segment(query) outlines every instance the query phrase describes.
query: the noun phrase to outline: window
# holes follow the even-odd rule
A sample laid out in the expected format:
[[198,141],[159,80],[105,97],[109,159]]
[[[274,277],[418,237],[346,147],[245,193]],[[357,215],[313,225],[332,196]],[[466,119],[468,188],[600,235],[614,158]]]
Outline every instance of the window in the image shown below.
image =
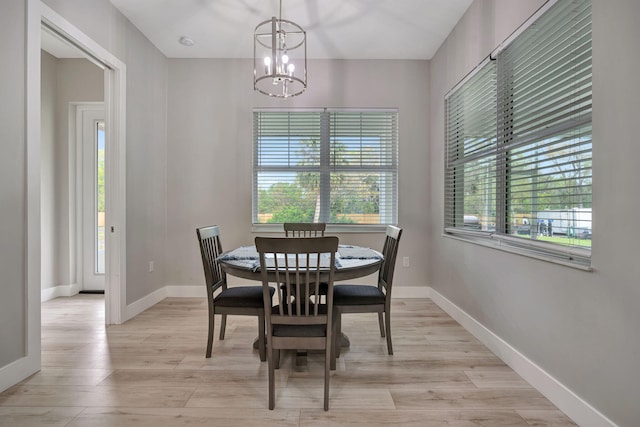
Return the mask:
[[284,110],[254,110],[254,169],[253,224],[293,222],[325,222],[329,224],[378,225],[396,224],[397,220],[397,169],[398,161],[397,110],[330,110]]
[[539,12],[521,32],[511,38],[500,51],[483,62],[445,97],[446,120],[445,199],[445,232],[450,235],[572,265],[589,267],[592,229],[591,30],[591,9],[589,0],[557,1]]

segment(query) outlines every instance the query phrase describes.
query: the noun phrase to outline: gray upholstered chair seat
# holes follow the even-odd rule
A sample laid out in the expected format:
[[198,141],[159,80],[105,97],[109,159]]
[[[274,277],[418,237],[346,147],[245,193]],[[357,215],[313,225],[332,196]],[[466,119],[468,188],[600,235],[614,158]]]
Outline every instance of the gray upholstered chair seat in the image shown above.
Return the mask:
[[334,305],[366,305],[385,304],[385,295],[381,290],[376,287],[368,285],[359,285],[342,284],[334,286]]
[[[218,294],[214,299],[215,305],[219,307],[252,307],[260,309],[264,308],[262,286],[241,286],[237,287],[229,287]],[[275,290],[272,286],[270,289],[271,296],[275,294]]]
[[[321,337],[326,336],[326,324],[314,325],[299,325],[277,324],[273,324],[273,336],[288,337]],[[318,307],[318,313],[322,315],[327,313],[327,304],[320,304]],[[272,315],[279,315],[280,311],[279,307],[277,305],[272,308]],[[310,315],[313,315],[315,308],[314,304],[310,302],[309,307]],[[292,315],[297,315],[297,311],[295,304],[292,304]],[[283,309],[284,313],[288,313],[287,305],[283,305]],[[334,309],[333,314],[333,318],[335,321],[337,312]],[[302,316],[306,311],[304,305],[301,311]]]

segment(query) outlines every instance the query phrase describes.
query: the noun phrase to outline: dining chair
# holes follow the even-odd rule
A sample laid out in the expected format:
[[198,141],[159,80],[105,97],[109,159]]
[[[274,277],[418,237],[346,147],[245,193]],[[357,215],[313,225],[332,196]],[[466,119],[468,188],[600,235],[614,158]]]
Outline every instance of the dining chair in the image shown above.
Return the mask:
[[[382,252],[384,259],[379,271],[377,285],[339,284],[334,287],[334,307],[337,313],[336,339],[341,336],[341,318],[343,313],[364,313],[377,312],[381,337],[386,337],[388,354],[393,355],[390,323],[391,297],[392,285],[398,247],[402,232],[401,228],[389,225],[386,230],[386,235]],[[335,354],[338,358],[340,354],[340,345],[335,345]]]
[[[285,232],[285,237],[293,237],[297,238],[304,237],[322,237],[325,235],[326,223],[299,223],[290,222],[282,224]],[[324,283],[320,283],[320,293],[325,296],[327,292],[327,285]],[[302,356],[306,353],[303,352],[298,353]]]
[[[299,223],[289,222],[287,223],[283,223],[283,227],[285,232],[285,237],[293,237],[297,238],[304,237],[324,237],[326,228],[326,223]],[[321,284],[320,290],[322,294],[326,294],[326,284]]]
[[[266,360],[265,322],[263,294],[262,286],[249,286],[227,287],[226,273],[221,269],[217,259],[223,252],[220,237],[220,228],[216,225],[196,229],[203,265],[207,291],[209,322],[208,329],[208,339],[206,353],[207,358],[211,358],[215,319],[216,314],[221,314],[220,340],[224,340],[225,334],[227,315],[241,315],[256,316],[258,320],[258,348],[261,362]],[[269,294],[274,295],[276,289],[270,288]]]
[[325,235],[326,223],[297,223],[290,222],[282,224],[285,232],[285,237],[321,237]]
[[[280,238],[255,237],[255,245],[259,254],[266,325],[267,355],[269,374],[269,409],[275,409],[275,368],[279,367],[280,350],[296,350],[300,348],[325,351],[324,390],[324,409],[328,410],[330,366],[332,360],[333,342],[332,336],[335,325],[333,307],[333,286],[335,267],[335,257],[338,246],[338,237]],[[280,286],[276,305],[272,306],[272,299],[268,291],[271,283],[284,285],[284,291]],[[327,294],[323,302],[318,288],[315,284],[320,282],[327,283]],[[295,298],[294,295],[305,295],[305,298]]]

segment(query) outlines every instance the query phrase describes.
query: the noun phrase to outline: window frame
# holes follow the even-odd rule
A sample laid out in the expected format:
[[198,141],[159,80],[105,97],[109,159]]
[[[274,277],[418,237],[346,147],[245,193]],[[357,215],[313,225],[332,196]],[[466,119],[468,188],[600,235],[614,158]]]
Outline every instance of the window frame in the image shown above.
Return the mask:
[[[511,183],[518,180],[510,176],[512,162],[510,154],[526,143],[512,144],[509,127],[513,114],[507,111],[508,106],[505,100],[516,83],[510,81],[512,69],[506,66],[502,54],[524,32],[528,29],[544,14],[558,2],[550,1],[543,6],[503,43],[453,88],[445,95],[445,156],[444,175],[445,187],[443,236],[452,238],[584,270],[591,270],[591,249],[546,242],[511,235],[511,228],[509,212],[510,204],[516,199],[509,196],[511,189]],[[453,132],[450,136],[450,122],[454,121],[456,110],[450,109],[449,99],[464,93],[465,85],[479,85],[480,80],[487,71],[487,67],[494,67],[496,100],[495,107],[495,147],[487,149],[478,155],[473,154],[469,155],[472,160],[464,160],[464,142],[460,143],[460,136]],[[461,221],[464,214],[465,180],[475,176],[466,174],[464,167],[471,164],[476,159],[485,160],[491,164],[490,155],[495,155],[495,173],[487,181],[494,186],[495,230],[486,229],[482,231],[468,228]],[[590,107],[593,101],[589,98],[589,111],[587,119],[581,117],[570,124],[569,129],[576,129],[576,142],[571,146],[582,146],[582,130],[589,129],[588,136],[592,135]],[[590,155],[588,161],[592,169],[592,141],[589,137]],[[541,125],[534,133],[543,135],[547,128]],[[561,131],[549,132],[551,137],[561,135]],[[592,179],[590,174],[590,185],[592,189]]]
[[[257,222],[258,213],[258,174],[267,170],[287,172],[318,170],[319,176],[319,187],[321,211],[326,215],[330,215],[331,174],[342,171],[346,173],[376,171],[391,172],[392,183],[386,187],[387,196],[383,198],[391,202],[392,208],[386,213],[380,212],[381,218],[386,215],[387,219],[384,223],[374,224],[354,224],[332,223],[320,217],[319,221],[327,223],[326,232],[386,232],[387,225],[397,225],[398,217],[398,160],[399,132],[398,119],[399,113],[397,108],[295,108],[287,109],[265,108],[254,108],[253,113],[253,154],[252,177],[253,186],[252,197],[252,232],[282,232],[282,223],[263,223]],[[319,154],[320,164],[309,168],[297,166],[279,166],[266,168],[259,165],[260,156],[259,149],[259,135],[260,131],[257,116],[262,113],[305,114],[320,114],[320,127],[317,133],[319,137]],[[388,147],[390,151],[391,165],[373,166],[357,166],[351,165],[341,166],[332,163],[331,152],[331,146],[336,134],[332,125],[332,117],[342,114],[389,114],[392,123],[391,142]],[[289,138],[294,134],[288,134],[282,138]],[[309,130],[309,134],[317,134]]]

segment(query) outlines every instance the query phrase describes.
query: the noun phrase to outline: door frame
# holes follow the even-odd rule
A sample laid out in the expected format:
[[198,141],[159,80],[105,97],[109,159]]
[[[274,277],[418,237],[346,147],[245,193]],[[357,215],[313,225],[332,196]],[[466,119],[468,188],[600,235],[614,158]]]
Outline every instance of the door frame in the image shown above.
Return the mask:
[[[28,0],[36,2],[39,10],[37,25],[39,31],[37,39],[28,44],[28,49],[37,49],[38,55],[40,50],[40,31],[43,26],[60,36],[83,52],[88,59],[104,70],[105,137],[107,142],[105,149],[105,199],[106,203],[105,222],[107,230],[105,238],[106,251],[105,298],[105,324],[119,324],[125,321],[126,293],[126,139],[126,65],[112,54],[73,25],[39,0]],[[40,79],[40,61],[38,60],[37,74]],[[40,107],[39,89],[38,98],[33,100]]]
[[104,70],[105,136],[106,140],[105,155],[106,180],[105,185],[106,210],[105,215],[106,231],[105,324],[119,324],[127,320],[125,316],[126,311],[126,65],[104,48],[39,0],[27,0],[27,179],[28,249],[29,253],[27,271],[28,353],[33,349],[36,353],[40,353],[40,206],[38,202],[40,195],[40,77],[41,73],[40,52],[41,48],[40,35],[43,26],[56,33],[85,53],[88,59]]
[[[105,115],[105,107],[104,102],[74,102],[69,107],[70,128],[74,128],[74,135],[70,139],[70,155],[69,182],[75,189],[75,219],[74,224],[70,224],[70,231],[75,229],[75,250],[70,250],[70,258],[71,262],[75,261],[75,270],[72,266],[71,271],[75,273],[77,282],[82,290],[97,290],[91,285],[87,286],[87,251],[91,251],[94,258],[95,245],[87,245],[87,223],[86,210],[88,201],[85,187],[87,183],[86,176],[88,162],[86,158],[87,148],[84,137],[87,114],[91,116],[98,115],[102,121]],[[71,167],[71,152],[75,152],[75,168]],[[102,275],[101,281],[103,290],[106,275]],[[73,207],[72,197],[70,197],[70,212]],[[105,137],[105,145],[109,144]],[[69,241],[74,241],[71,235]],[[105,174],[105,180],[109,176]]]

